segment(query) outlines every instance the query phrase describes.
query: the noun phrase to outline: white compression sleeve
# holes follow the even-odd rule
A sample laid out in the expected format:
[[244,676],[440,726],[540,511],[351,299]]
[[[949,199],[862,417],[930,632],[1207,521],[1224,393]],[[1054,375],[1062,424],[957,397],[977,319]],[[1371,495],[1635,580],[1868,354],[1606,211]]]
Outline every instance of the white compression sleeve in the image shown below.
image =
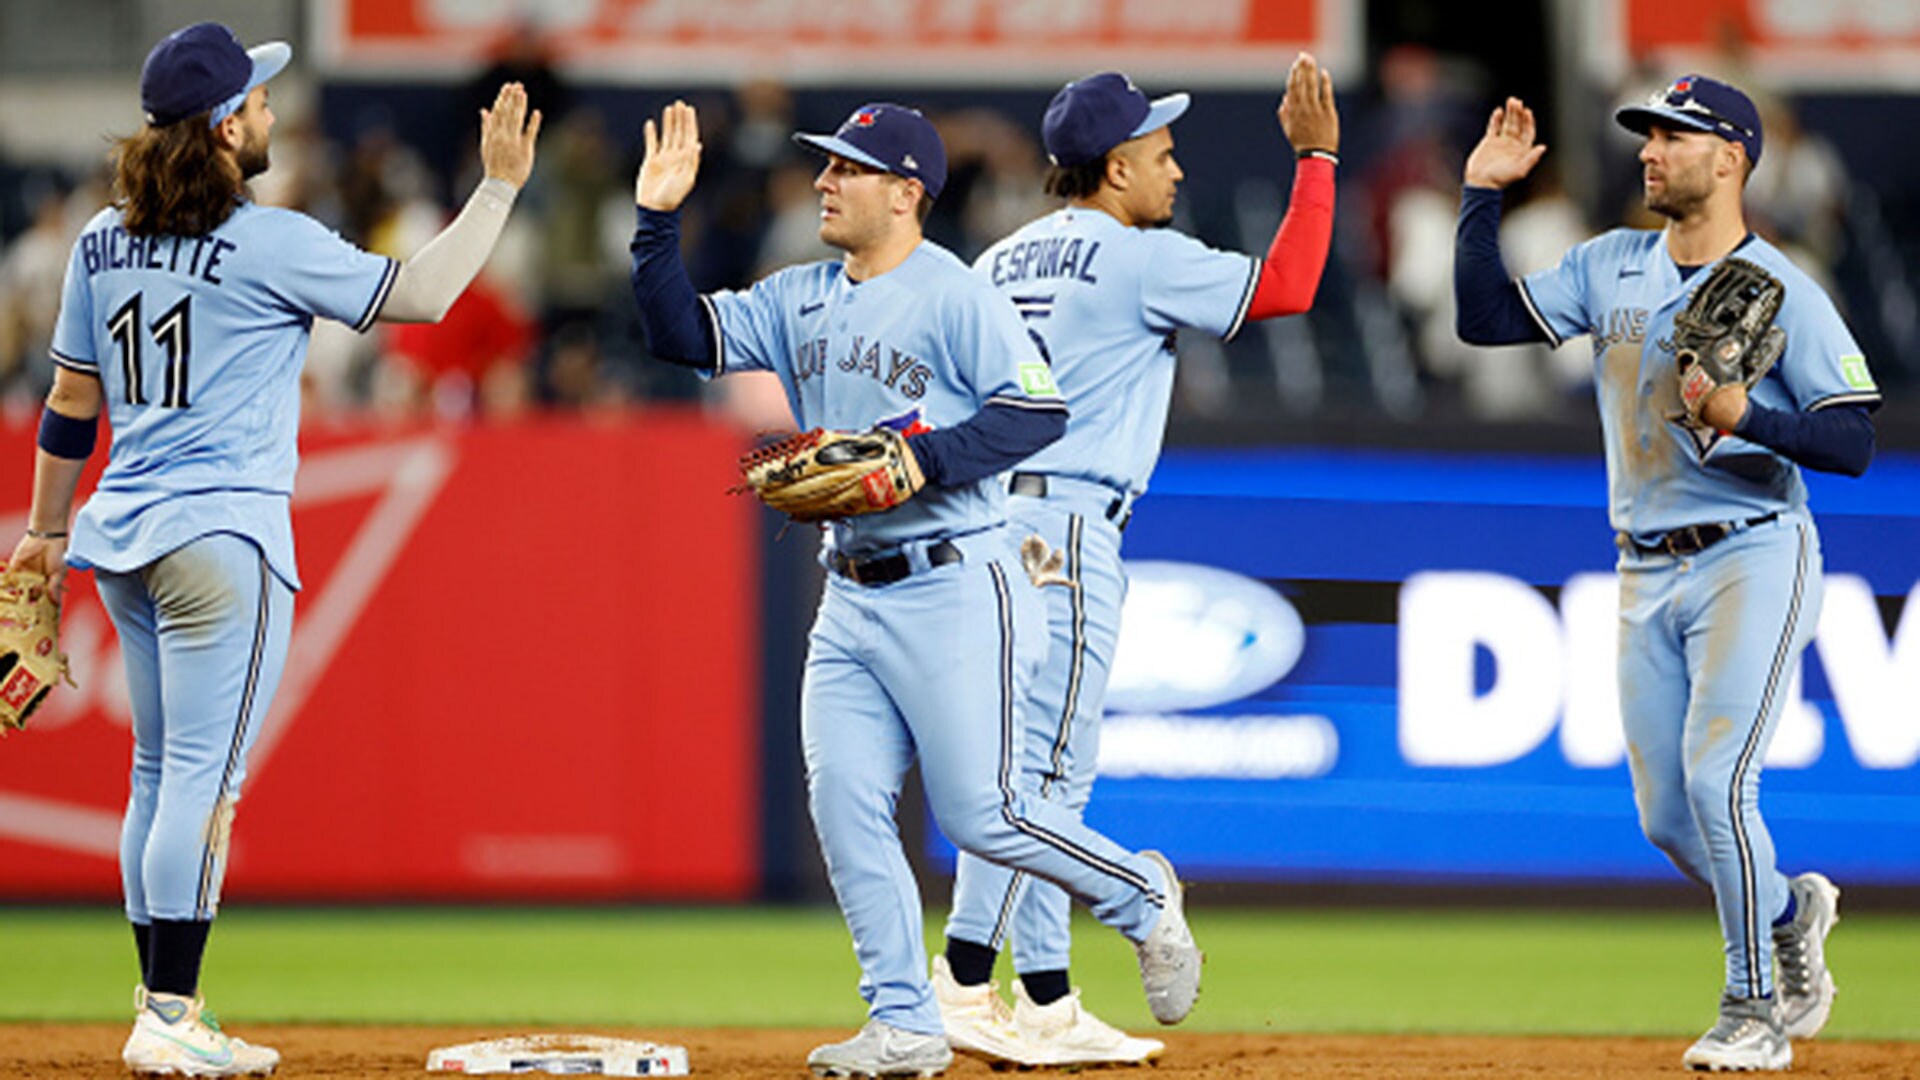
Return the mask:
[[393,287],[377,318],[389,322],[438,322],[474,279],[490,255],[502,231],[517,194],[517,188],[503,180],[489,178],[482,181],[459,214],[447,227],[400,266]]

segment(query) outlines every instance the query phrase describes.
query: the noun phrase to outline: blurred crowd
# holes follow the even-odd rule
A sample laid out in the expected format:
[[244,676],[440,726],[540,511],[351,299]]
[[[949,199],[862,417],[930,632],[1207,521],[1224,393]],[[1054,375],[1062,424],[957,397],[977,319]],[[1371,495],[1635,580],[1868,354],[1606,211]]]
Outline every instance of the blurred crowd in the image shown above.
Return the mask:
[[[1232,345],[1184,337],[1175,410],[1184,415],[1355,415],[1415,419],[1440,413],[1490,420],[1551,419],[1585,410],[1591,358],[1586,342],[1489,350],[1463,347],[1453,335],[1451,255],[1462,162],[1480,133],[1494,90],[1475,69],[1414,46],[1381,56],[1374,80],[1341,101],[1348,132],[1334,251],[1313,313],[1257,326]],[[646,362],[626,284],[636,154],[630,117],[615,125],[557,74],[532,39],[519,40],[460,91],[476,111],[504,79],[521,79],[547,120],[535,174],[488,268],[439,326],[381,326],[365,336],[325,322],[316,326],[307,371],[308,419],[477,421],[543,409],[603,412],[655,400],[701,400],[759,431],[788,425],[778,386],[746,379],[705,385],[683,369]],[[787,87],[763,79],[699,101],[705,151],[701,181],[682,218],[689,269],[698,289],[740,288],[780,266],[833,254],[817,240],[816,160],[794,146],[795,98]],[[437,232],[478,180],[475,155],[437,168],[389,128],[373,123],[338,145],[311,115],[282,116],[273,136],[272,169],[253,183],[258,202],[301,209],[374,252],[404,259]],[[16,188],[23,221],[0,249],[0,410],[30,417],[52,376],[46,353],[72,238],[107,199],[104,175],[38,178]],[[935,113],[949,151],[951,179],[927,230],[965,258],[1056,205],[1040,191],[1045,162],[1030,119],[975,107]],[[1763,94],[1767,148],[1747,198],[1752,225],[1829,280],[1847,245],[1847,174],[1832,147],[1800,126],[1786,100]],[[1518,274],[1552,265],[1569,246],[1616,222],[1645,223],[1634,170],[1610,158],[1597,189],[1577,199],[1552,153],[1534,177],[1509,195],[1502,239],[1509,267]],[[1234,177],[1209,207],[1183,195],[1180,225],[1217,246],[1263,253],[1285,205],[1284,177]],[[1642,71],[1615,98],[1641,97],[1666,76]],[[1592,102],[1604,121],[1614,103]]]

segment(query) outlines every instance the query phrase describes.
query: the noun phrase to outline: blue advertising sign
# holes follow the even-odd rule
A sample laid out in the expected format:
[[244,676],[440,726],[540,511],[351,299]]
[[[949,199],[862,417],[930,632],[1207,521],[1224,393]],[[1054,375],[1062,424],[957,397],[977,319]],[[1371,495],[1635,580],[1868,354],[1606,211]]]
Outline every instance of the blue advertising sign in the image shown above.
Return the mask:
[[[1220,880],[1546,881],[1673,878],[1673,867],[1641,837],[1627,771],[1614,674],[1617,590],[1599,459],[1285,449],[1169,452],[1126,534],[1130,586],[1103,732],[1100,779],[1087,817],[1128,846],[1163,848],[1190,878]],[[1826,601],[1767,759],[1761,800],[1786,871],[1815,867],[1851,882],[1920,884],[1920,614],[1920,496],[1920,457],[1885,454],[1861,481],[1807,473],[1825,554]],[[953,857],[935,832],[936,861]]]

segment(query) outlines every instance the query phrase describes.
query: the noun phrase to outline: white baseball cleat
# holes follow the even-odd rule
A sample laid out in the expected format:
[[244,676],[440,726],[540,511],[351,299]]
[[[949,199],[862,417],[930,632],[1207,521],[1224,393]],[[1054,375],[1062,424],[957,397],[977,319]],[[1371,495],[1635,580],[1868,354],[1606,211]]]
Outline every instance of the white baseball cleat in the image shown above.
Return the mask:
[[1797,908],[1794,920],[1773,930],[1774,951],[1779,967],[1777,1015],[1785,1034],[1792,1039],[1809,1039],[1817,1035],[1827,1022],[1837,990],[1824,958],[1824,942],[1839,919],[1838,908],[1840,890],[1820,873],[1810,872],[1795,876],[1789,883]]
[[1166,883],[1165,905],[1157,922],[1144,941],[1136,946],[1143,986],[1151,1012],[1161,1024],[1177,1024],[1189,1014],[1198,997],[1204,956],[1194,941],[1184,916],[1183,889],[1171,864],[1159,851],[1141,851],[1141,855],[1155,863],[1161,870]]
[[1080,1003],[1080,991],[1076,988],[1068,996],[1042,1006],[1034,1003],[1019,980],[1014,981],[1015,1003],[1012,1014],[1016,1031],[1035,1057],[1020,1064],[1063,1066],[1109,1064],[1141,1064],[1158,1058],[1165,1050],[1165,1043],[1155,1039],[1133,1037],[1097,1018]]
[[945,1036],[910,1032],[878,1020],[871,1020],[850,1040],[818,1047],[809,1055],[808,1065],[816,1075],[828,1077],[934,1077],[951,1065],[953,1056]]
[[1036,1059],[1015,1029],[1012,1013],[992,982],[977,986],[965,986],[957,982],[944,955],[933,957],[931,982],[951,1049],[981,1057],[991,1062],[1005,1062],[1023,1065],[1047,1064]]
[[1723,999],[1718,1022],[1686,1051],[1682,1060],[1687,1067],[1696,1071],[1731,1072],[1788,1070],[1792,1060],[1791,1046],[1774,1013],[1773,1003],[1766,999],[1729,999]]
[[225,1077],[272,1074],[281,1059],[277,1050],[256,1046],[225,1034],[200,999],[161,993],[150,993],[143,985],[136,990],[135,1003],[138,1015],[121,1057],[129,1070],[138,1075],[178,1075],[194,1077]]

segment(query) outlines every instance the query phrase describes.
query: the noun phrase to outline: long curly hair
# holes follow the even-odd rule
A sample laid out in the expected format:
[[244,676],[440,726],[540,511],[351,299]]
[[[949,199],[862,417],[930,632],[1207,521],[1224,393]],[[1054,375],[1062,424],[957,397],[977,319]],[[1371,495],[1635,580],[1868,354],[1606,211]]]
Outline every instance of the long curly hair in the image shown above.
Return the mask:
[[224,151],[208,121],[210,115],[205,113],[161,127],[149,125],[117,141],[111,153],[114,204],[122,211],[125,231],[134,236],[174,235],[195,237],[207,234],[224,222],[245,195],[244,178],[234,155]]

